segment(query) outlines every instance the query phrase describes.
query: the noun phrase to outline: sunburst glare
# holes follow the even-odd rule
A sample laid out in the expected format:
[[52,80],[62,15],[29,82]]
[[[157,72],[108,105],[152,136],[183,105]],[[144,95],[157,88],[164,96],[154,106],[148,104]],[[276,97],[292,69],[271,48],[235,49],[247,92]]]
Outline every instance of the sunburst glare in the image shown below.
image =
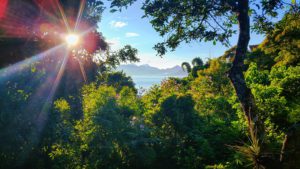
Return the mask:
[[72,33],[67,35],[66,35],[65,39],[67,44],[68,44],[69,48],[71,46],[74,46],[78,44],[80,39],[79,37],[80,36]]
[[[9,7],[7,5],[7,0],[0,4],[0,17],[1,23],[0,27],[5,33],[0,32],[0,38],[22,38],[29,41],[33,39],[44,45],[47,50],[36,52],[40,54],[32,55],[24,60],[0,69],[0,80],[1,84],[9,83],[13,79],[17,79],[25,69],[30,69],[31,65],[35,65],[43,64],[43,68],[36,66],[44,77],[44,81],[41,83],[33,90],[29,100],[24,108],[29,112],[39,112],[33,123],[36,130],[32,130],[29,134],[30,139],[28,142],[33,146],[39,143],[41,133],[47,122],[50,108],[55,98],[56,93],[66,69],[73,69],[71,68],[67,68],[67,63],[72,62],[68,60],[73,53],[68,49],[72,47],[72,51],[81,48],[85,39],[85,35],[96,29],[96,28],[81,22],[81,17],[85,4],[85,0],[81,0],[79,9],[77,14],[77,18],[72,18],[72,16],[67,16],[62,5],[59,1],[44,1],[36,2],[40,13],[28,14],[31,17],[24,18],[24,15],[18,13],[22,6],[29,11],[35,11],[35,7],[26,2],[19,4],[16,1],[11,3]],[[27,158],[30,151],[28,148],[28,151],[24,151],[18,155],[20,160],[23,161]],[[80,68],[84,81],[86,81],[86,77],[84,67],[79,63]],[[35,32],[36,37],[32,37],[30,32]],[[31,85],[36,82],[30,81],[26,84]],[[83,43],[79,43],[82,39]]]

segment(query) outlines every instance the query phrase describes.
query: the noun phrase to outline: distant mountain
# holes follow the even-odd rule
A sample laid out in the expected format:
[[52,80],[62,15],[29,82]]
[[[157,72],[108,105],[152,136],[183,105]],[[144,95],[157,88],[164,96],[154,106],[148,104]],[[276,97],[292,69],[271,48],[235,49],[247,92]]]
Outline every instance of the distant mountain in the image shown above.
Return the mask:
[[128,64],[126,65],[120,65],[117,69],[118,71],[122,71],[131,76],[187,76],[187,73],[183,71],[181,67],[179,66],[178,65],[171,68],[164,69],[160,69],[155,67],[153,67],[147,64],[141,65],[140,66],[133,64]]

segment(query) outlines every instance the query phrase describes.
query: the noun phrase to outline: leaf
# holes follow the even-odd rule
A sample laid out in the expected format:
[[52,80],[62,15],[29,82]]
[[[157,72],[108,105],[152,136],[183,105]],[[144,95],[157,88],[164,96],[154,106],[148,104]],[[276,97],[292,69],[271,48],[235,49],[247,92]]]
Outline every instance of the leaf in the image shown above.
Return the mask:
[[110,12],[113,13],[119,10],[115,9],[111,9]]

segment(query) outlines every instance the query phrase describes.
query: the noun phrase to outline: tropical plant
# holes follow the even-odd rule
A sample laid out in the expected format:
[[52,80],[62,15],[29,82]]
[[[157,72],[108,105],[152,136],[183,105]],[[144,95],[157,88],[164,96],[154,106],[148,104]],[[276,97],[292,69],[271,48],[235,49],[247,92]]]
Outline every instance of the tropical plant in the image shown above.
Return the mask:
[[197,73],[199,69],[200,70],[204,68],[204,65],[202,59],[198,57],[197,57],[193,59],[192,62],[193,67],[187,62],[183,62],[181,66],[183,70],[184,70],[189,73],[191,73],[192,77],[198,77]]
[[189,73],[190,73],[192,69],[191,65],[187,62],[183,62],[181,66],[183,70]]
[[192,60],[192,64],[194,67],[198,66],[202,67],[203,66],[203,62],[201,58],[199,57],[197,57]]

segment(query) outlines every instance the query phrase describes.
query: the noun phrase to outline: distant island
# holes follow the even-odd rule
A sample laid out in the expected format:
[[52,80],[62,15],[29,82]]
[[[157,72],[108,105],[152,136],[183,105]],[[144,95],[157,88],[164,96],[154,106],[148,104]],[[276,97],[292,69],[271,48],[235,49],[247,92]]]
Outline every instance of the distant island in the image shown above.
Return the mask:
[[147,64],[140,65],[132,64],[127,64],[125,65],[120,65],[117,69],[118,71],[122,71],[128,75],[131,76],[161,76],[168,77],[172,76],[179,77],[187,76],[188,74],[179,66],[178,65],[171,68],[162,69],[156,68],[158,67],[153,67]]

